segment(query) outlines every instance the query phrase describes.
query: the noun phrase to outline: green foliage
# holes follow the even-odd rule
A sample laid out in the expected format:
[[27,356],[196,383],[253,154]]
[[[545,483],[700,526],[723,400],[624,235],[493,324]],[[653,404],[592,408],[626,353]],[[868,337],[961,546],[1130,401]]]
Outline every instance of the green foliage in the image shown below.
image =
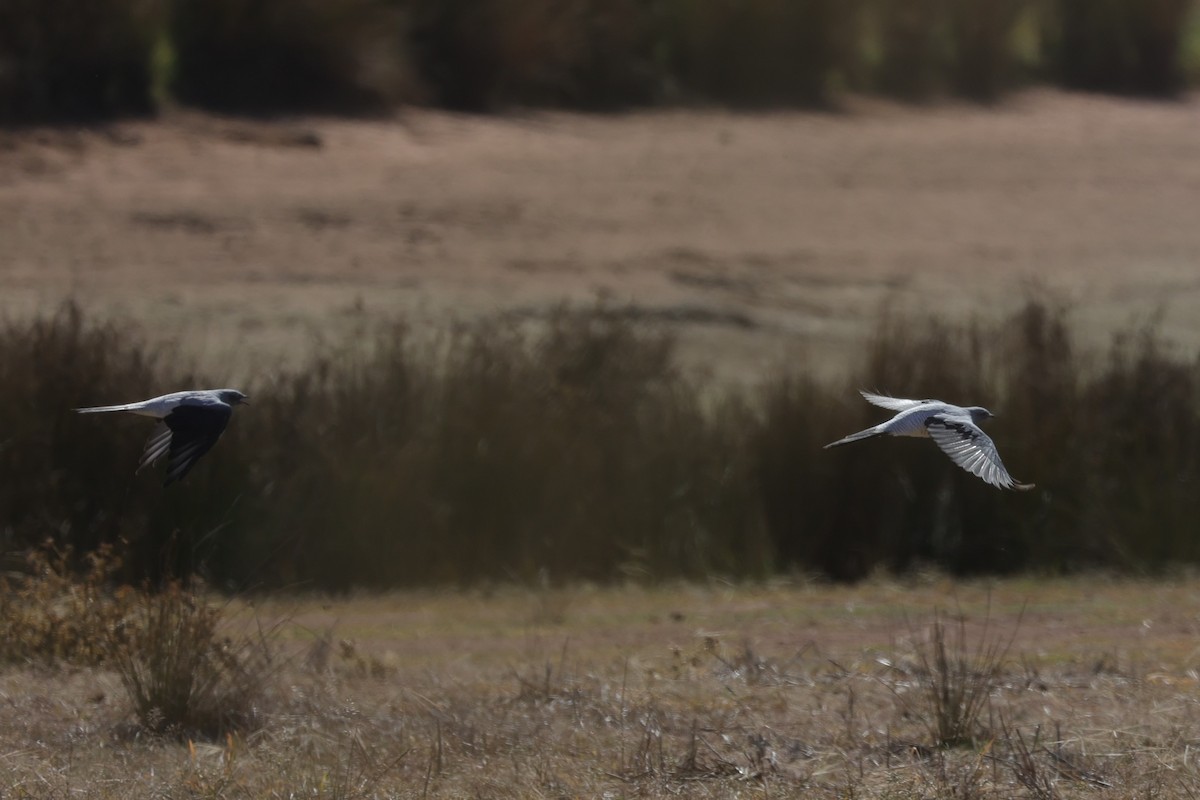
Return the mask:
[[944,17],[942,0],[877,0],[873,15],[880,54],[874,85],[882,92],[907,99],[923,99],[945,90],[941,83],[947,60],[945,49],[945,31],[936,23]]
[[997,99],[1020,78],[1019,60],[1017,52],[1017,30],[1030,4],[1029,0],[978,0],[973,5],[956,2],[950,2],[949,21],[951,45],[949,70],[951,89],[959,95],[977,100],[988,101]]
[[271,112],[300,110],[355,111],[383,108],[403,99],[410,99],[414,89],[404,54],[402,17],[384,0],[171,0],[170,31],[174,52],[173,90],[179,100],[209,107],[246,112]]
[[857,58],[859,4],[850,0],[669,0],[664,5],[660,34],[668,72],[687,96],[735,105],[822,105],[832,100],[839,81]]
[[1197,12],[1194,0],[1046,0],[1045,40],[1050,71],[1054,80],[1068,87],[1101,91],[1171,96],[1182,89],[1184,77],[1183,49],[1191,17]]
[[567,4],[552,0],[406,0],[402,4],[410,21],[412,48],[422,76],[438,102],[453,108],[481,111],[519,104],[554,105],[603,108],[650,101],[658,90],[653,62],[652,4],[642,0],[584,0]]
[[165,0],[5,0],[0,5],[0,123],[53,120],[85,120],[120,113],[145,113],[153,110],[152,81],[152,53],[163,27]]
[[383,110],[404,102],[427,102],[479,112],[523,105],[608,109],[655,103],[714,102],[738,107],[829,106],[848,89],[874,91],[912,101],[952,94],[989,102],[1031,76],[1073,88],[1164,95],[1180,92],[1195,66],[1196,0],[574,0],[115,0],[8,0],[0,5],[0,121],[92,117],[153,110],[169,93],[185,103],[246,113],[303,111],[356,112]]
[[1021,78],[1018,54],[1018,27],[1030,5],[1029,0],[975,0],[968,2],[953,0],[871,0],[867,39],[873,43],[867,53],[877,50],[870,87],[887,94],[907,100],[923,100],[946,94],[954,94],[980,101],[994,101]]

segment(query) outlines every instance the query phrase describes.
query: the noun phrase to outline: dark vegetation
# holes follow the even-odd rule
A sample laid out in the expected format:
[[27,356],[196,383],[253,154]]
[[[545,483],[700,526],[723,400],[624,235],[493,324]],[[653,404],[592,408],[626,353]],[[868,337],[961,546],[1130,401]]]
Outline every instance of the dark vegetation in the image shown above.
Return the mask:
[[[164,492],[156,476],[132,473],[150,425],[135,416],[80,417],[72,406],[125,401],[215,380],[179,373],[129,330],[87,320],[74,308],[0,330],[0,384],[21,389],[0,394],[0,518],[8,550],[16,552],[51,540],[83,557],[108,544],[124,555],[123,579],[155,583],[198,570],[222,586],[378,587],[505,580],[656,579],[717,574],[746,577],[796,570],[852,580],[879,569],[901,571],[932,564],[953,573],[1058,572],[1094,567],[1139,571],[1200,562],[1200,394],[1195,357],[1175,352],[1149,325],[1118,337],[1104,354],[1086,355],[1074,345],[1066,312],[1040,301],[1001,321],[886,320],[846,385],[822,386],[805,377],[803,364],[753,390],[722,389],[680,371],[669,339],[604,309],[558,313],[537,323],[495,320],[460,326],[419,344],[400,326],[315,358],[307,369],[247,387],[254,405],[240,410],[220,444],[182,484]],[[1029,493],[1000,492],[960,470],[926,441],[882,440],[826,452],[821,445],[883,418],[856,395],[856,387],[985,404],[1000,414],[990,428],[1013,475],[1039,485]]]
[[116,584],[122,565],[112,548],[103,545],[87,555],[80,570],[70,548],[59,549],[50,541],[12,562],[0,580],[0,665],[34,664],[41,667],[110,668],[120,676],[140,731],[182,737],[215,737],[232,730],[245,730],[256,726],[273,672],[269,641],[274,632],[261,630],[250,636],[231,630],[222,608],[211,603],[195,584],[165,583],[158,592]]
[[165,20],[165,5],[155,0],[0,0],[0,121],[23,120],[54,121],[148,112],[155,107],[154,89],[155,47]]
[[404,58],[402,21],[398,10],[375,0],[170,0],[167,35],[174,57],[169,81],[176,97],[183,102],[232,111],[269,113],[301,108],[335,112],[386,107],[405,98],[411,78]]
[[205,107],[252,113],[377,111],[410,101],[484,112],[522,104],[607,109],[649,104],[714,102],[736,106],[829,106],[847,91],[876,92],[915,101],[950,94],[989,102],[1022,83],[1043,82],[1087,90],[1167,96],[1179,93],[1196,70],[1198,26],[1195,0],[577,0],[94,0],[3,0],[0,4],[0,121],[83,119],[152,111],[168,97]]

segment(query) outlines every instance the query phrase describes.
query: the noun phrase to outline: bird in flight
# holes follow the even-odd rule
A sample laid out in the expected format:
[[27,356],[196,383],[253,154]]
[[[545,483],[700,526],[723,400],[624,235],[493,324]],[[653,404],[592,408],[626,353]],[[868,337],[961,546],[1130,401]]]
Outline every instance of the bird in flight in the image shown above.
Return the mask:
[[915,400],[896,398],[861,391],[862,396],[871,404],[896,412],[893,418],[873,427],[847,436],[826,446],[826,449],[884,435],[931,438],[957,465],[988,483],[999,488],[1025,490],[1034,488],[1034,484],[1023,484],[1013,479],[1004,466],[992,440],[979,426],[979,422],[994,416],[986,409],[978,406],[960,407],[937,400]]
[[247,395],[235,389],[218,389],[177,392],[138,402],[120,405],[80,408],[74,410],[78,413],[127,412],[159,419],[150,437],[141,458],[137,471],[160,460],[164,455],[168,456],[167,475],[164,486],[181,479],[189,472],[199,458],[209,451],[221,436],[231,416],[233,407],[247,402]]

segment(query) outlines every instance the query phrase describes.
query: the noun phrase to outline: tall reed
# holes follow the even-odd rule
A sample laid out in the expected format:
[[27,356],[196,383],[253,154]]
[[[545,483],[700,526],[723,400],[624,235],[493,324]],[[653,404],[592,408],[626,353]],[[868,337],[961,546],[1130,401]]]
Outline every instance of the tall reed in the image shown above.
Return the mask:
[[[957,574],[1074,570],[1089,567],[1155,571],[1200,562],[1194,531],[1200,520],[1200,392],[1195,354],[1177,352],[1151,324],[1122,334],[1107,351],[1087,351],[1074,342],[1068,309],[1036,299],[1008,318],[959,322],[886,314],[847,380],[819,383],[794,364],[747,391],[711,385],[679,368],[670,337],[603,308],[558,312],[537,321],[496,319],[454,326],[418,340],[402,325],[384,326],[367,338],[315,356],[309,367],[248,389],[255,401],[236,415],[222,441],[183,483],[164,492],[155,476],[131,474],[149,424],[130,415],[102,419],[72,415],[73,405],[122,401],[222,380],[186,375],[120,325],[89,321],[75,308],[0,330],[0,382],[23,390],[0,395],[7,431],[0,440],[0,517],[9,550],[38,546],[48,537],[82,556],[107,543],[122,548],[125,579],[157,582],[201,570],[218,586],[310,585],[331,589],[493,581],[750,576],[797,570],[853,580],[877,569],[900,571],[931,564]],[[986,406],[998,414],[987,426],[1012,474],[1039,487],[1028,493],[1000,492],[956,467],[929,441],[882,439],[826,452],[822,445],[886,416],[857,397],[858,388]]]

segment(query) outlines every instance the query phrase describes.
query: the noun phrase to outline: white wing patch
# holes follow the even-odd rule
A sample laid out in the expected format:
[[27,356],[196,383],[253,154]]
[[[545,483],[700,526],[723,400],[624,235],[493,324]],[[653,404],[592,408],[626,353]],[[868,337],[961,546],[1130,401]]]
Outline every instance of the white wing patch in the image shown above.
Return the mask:
[[925,423],[932,439],[957,465],[988,483],[999,488],[1024,490],[1033,488],[1033,484],[1023,484],[1014,480],[1003,465],[993,441],[970,418],[937,414],[928,418]]

